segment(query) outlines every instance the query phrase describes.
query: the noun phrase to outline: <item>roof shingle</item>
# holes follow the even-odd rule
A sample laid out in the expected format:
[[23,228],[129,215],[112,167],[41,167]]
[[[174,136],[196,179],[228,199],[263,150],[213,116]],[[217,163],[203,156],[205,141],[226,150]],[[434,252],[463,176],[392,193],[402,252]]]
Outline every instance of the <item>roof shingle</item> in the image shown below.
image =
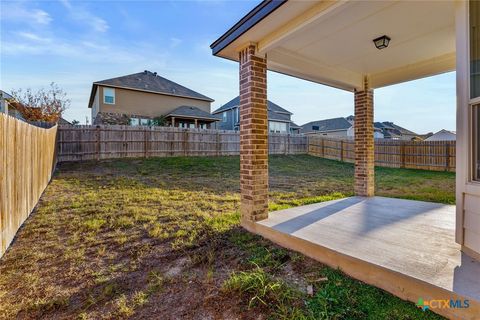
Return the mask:
[[214,100],[208,97],[183,86],[160,76],[156,73],[145,70],[144,72],[137,73],[95,82],[94,85],[103,85],[130,89],[134,90],[147,91],[162,94],[172,95],[208,101],[212,102]]
[[201,119],[207,119],[216,121],[220,120],[218,117],[198,108],[199,107],[191,106],[180,106],[172,111],[165,115],[167,117],[172,116],[185,117]]

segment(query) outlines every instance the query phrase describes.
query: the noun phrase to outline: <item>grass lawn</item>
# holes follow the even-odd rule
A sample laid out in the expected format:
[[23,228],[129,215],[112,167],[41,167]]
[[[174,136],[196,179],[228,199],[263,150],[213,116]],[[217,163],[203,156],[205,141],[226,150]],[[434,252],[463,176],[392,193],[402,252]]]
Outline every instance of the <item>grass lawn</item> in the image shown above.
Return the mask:
[[[15,242],[0,261],[0,318],[44,319],[115,319],[119,318],[162,319],[441,319],[434,314],[417,309],[414,304],[403,301],[383,291],[362,283],[301,255],[281,248],[239,228],[239,157],[221,157],[216,158],[156,158],[61,164],[35,211],[19,232]],[[353,194],[353,165],[302,155],[298,156],[271,156],[270,161],[270,209],[274,210],[348,196]],[[454,203],[455,174],[449,173],[398,169],[376,168],[377,195],[450,203]],[[309,284],[314,286],[314,296],[308,296],[305,289]]]

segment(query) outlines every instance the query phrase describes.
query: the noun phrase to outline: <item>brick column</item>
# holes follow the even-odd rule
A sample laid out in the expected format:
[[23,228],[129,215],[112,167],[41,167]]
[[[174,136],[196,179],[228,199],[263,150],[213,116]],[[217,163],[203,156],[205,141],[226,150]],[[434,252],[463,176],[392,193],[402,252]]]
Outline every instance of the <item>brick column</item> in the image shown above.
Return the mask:
[[266,59],[255,56],[256,46],[250,45],[239,52],[240,90],[240,175],[241,201],[241,216],[242,222],[253,222],[268,218],[268,133],[267,100]]
[[373,91],[370,87],[368,77],[364,78],[364,87],[363,91],[355,91],[355,118],[354,122],[355,138],[355,172],[354,191],[356,196],[367,196],[369,197],[374,195],[374,127],[373,118],[374,112]]

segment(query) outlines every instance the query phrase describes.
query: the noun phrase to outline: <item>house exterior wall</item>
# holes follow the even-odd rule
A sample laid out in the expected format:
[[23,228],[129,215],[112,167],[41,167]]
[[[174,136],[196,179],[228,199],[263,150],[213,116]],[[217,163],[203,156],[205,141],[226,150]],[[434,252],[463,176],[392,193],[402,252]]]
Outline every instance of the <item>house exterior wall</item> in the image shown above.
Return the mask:
[[[347,130],[347,136],[350,138],[354,138],[354,125]],[[374,139],[383,139],[384,137],[383,133],[375,130],[374,133]]]
[[[239,130],[239,120],[240,122],[239,116],[238,107],[235,107],[216,114],[217,116],[221,117],[221,119],[217,124],[217,128],[223,130]],[[290,133],[290,129],[291,127],[289,122],[286,122],[286,129],[286,133]],[[269,126],[270,126],[270,122],[274,122],[285,123],[284,121],[269,120]],[[226,115],[226,121],[223,121],[223,116],[224,112]],[[288,116],[289,120],[291,117],[291,115],[283,113],[282,112],[283,115]]]
[[93,124],[97,115],[99,111],[99,91],[101,91],[97,89],[95,95],[94,100],[92,104],[92,116],[91,121],[92,119],[92,124]]
[[[221,120],[217,122],[217,128],[223,130],[235,130],[235,125],[236,121],[234,115],[234,109],[230,109],[216,115],[221,117]],[[226,113],[226,121],[223,121],[223,113]]]
[[306,132],[302,130],[302,133],[307,134],[318,135],[330,137],[345,137],[345,139],[348,135],[348,129],[343,129],[341,130],[323,131],[311,130]]
[[480,260],[480,182],[473,181],[473,170],[474,166],[473,161],[473,131],[470,130],[472,118],[471,110],[473,105],[478,105],[479,101],[471,101],[469,89],[469,21],[468,17],[469,13],[469,1],[458,1],[455,3],[456,9],[456,50],[457,106],[456,151],[456,222],[456,241],[462,245],[462,250],[471,256]]
[[179,106],[194,106],[206,112],[210,112],[210,108],[211,102],[202,100],[180,97],[159,94],[133,90],[115,88],[115,104],[105,104],[103,97],[104,86],[98,86],[95,99],[98,101],[98,111],[95,115],[99,112],[107,114],[116,114],[142,116],[149,118],[152,118],[167,114]]

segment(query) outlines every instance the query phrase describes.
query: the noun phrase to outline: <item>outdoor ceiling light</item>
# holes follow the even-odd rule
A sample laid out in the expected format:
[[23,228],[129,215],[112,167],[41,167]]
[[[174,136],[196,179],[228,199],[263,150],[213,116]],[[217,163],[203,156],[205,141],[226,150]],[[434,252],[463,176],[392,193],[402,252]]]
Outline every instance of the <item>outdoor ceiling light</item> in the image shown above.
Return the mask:
[[384,35],[382,36],[377,38],[373,40],[374,43],[377,49],[381,50],[382,49],[387,48],[391,39],[388,36]]

